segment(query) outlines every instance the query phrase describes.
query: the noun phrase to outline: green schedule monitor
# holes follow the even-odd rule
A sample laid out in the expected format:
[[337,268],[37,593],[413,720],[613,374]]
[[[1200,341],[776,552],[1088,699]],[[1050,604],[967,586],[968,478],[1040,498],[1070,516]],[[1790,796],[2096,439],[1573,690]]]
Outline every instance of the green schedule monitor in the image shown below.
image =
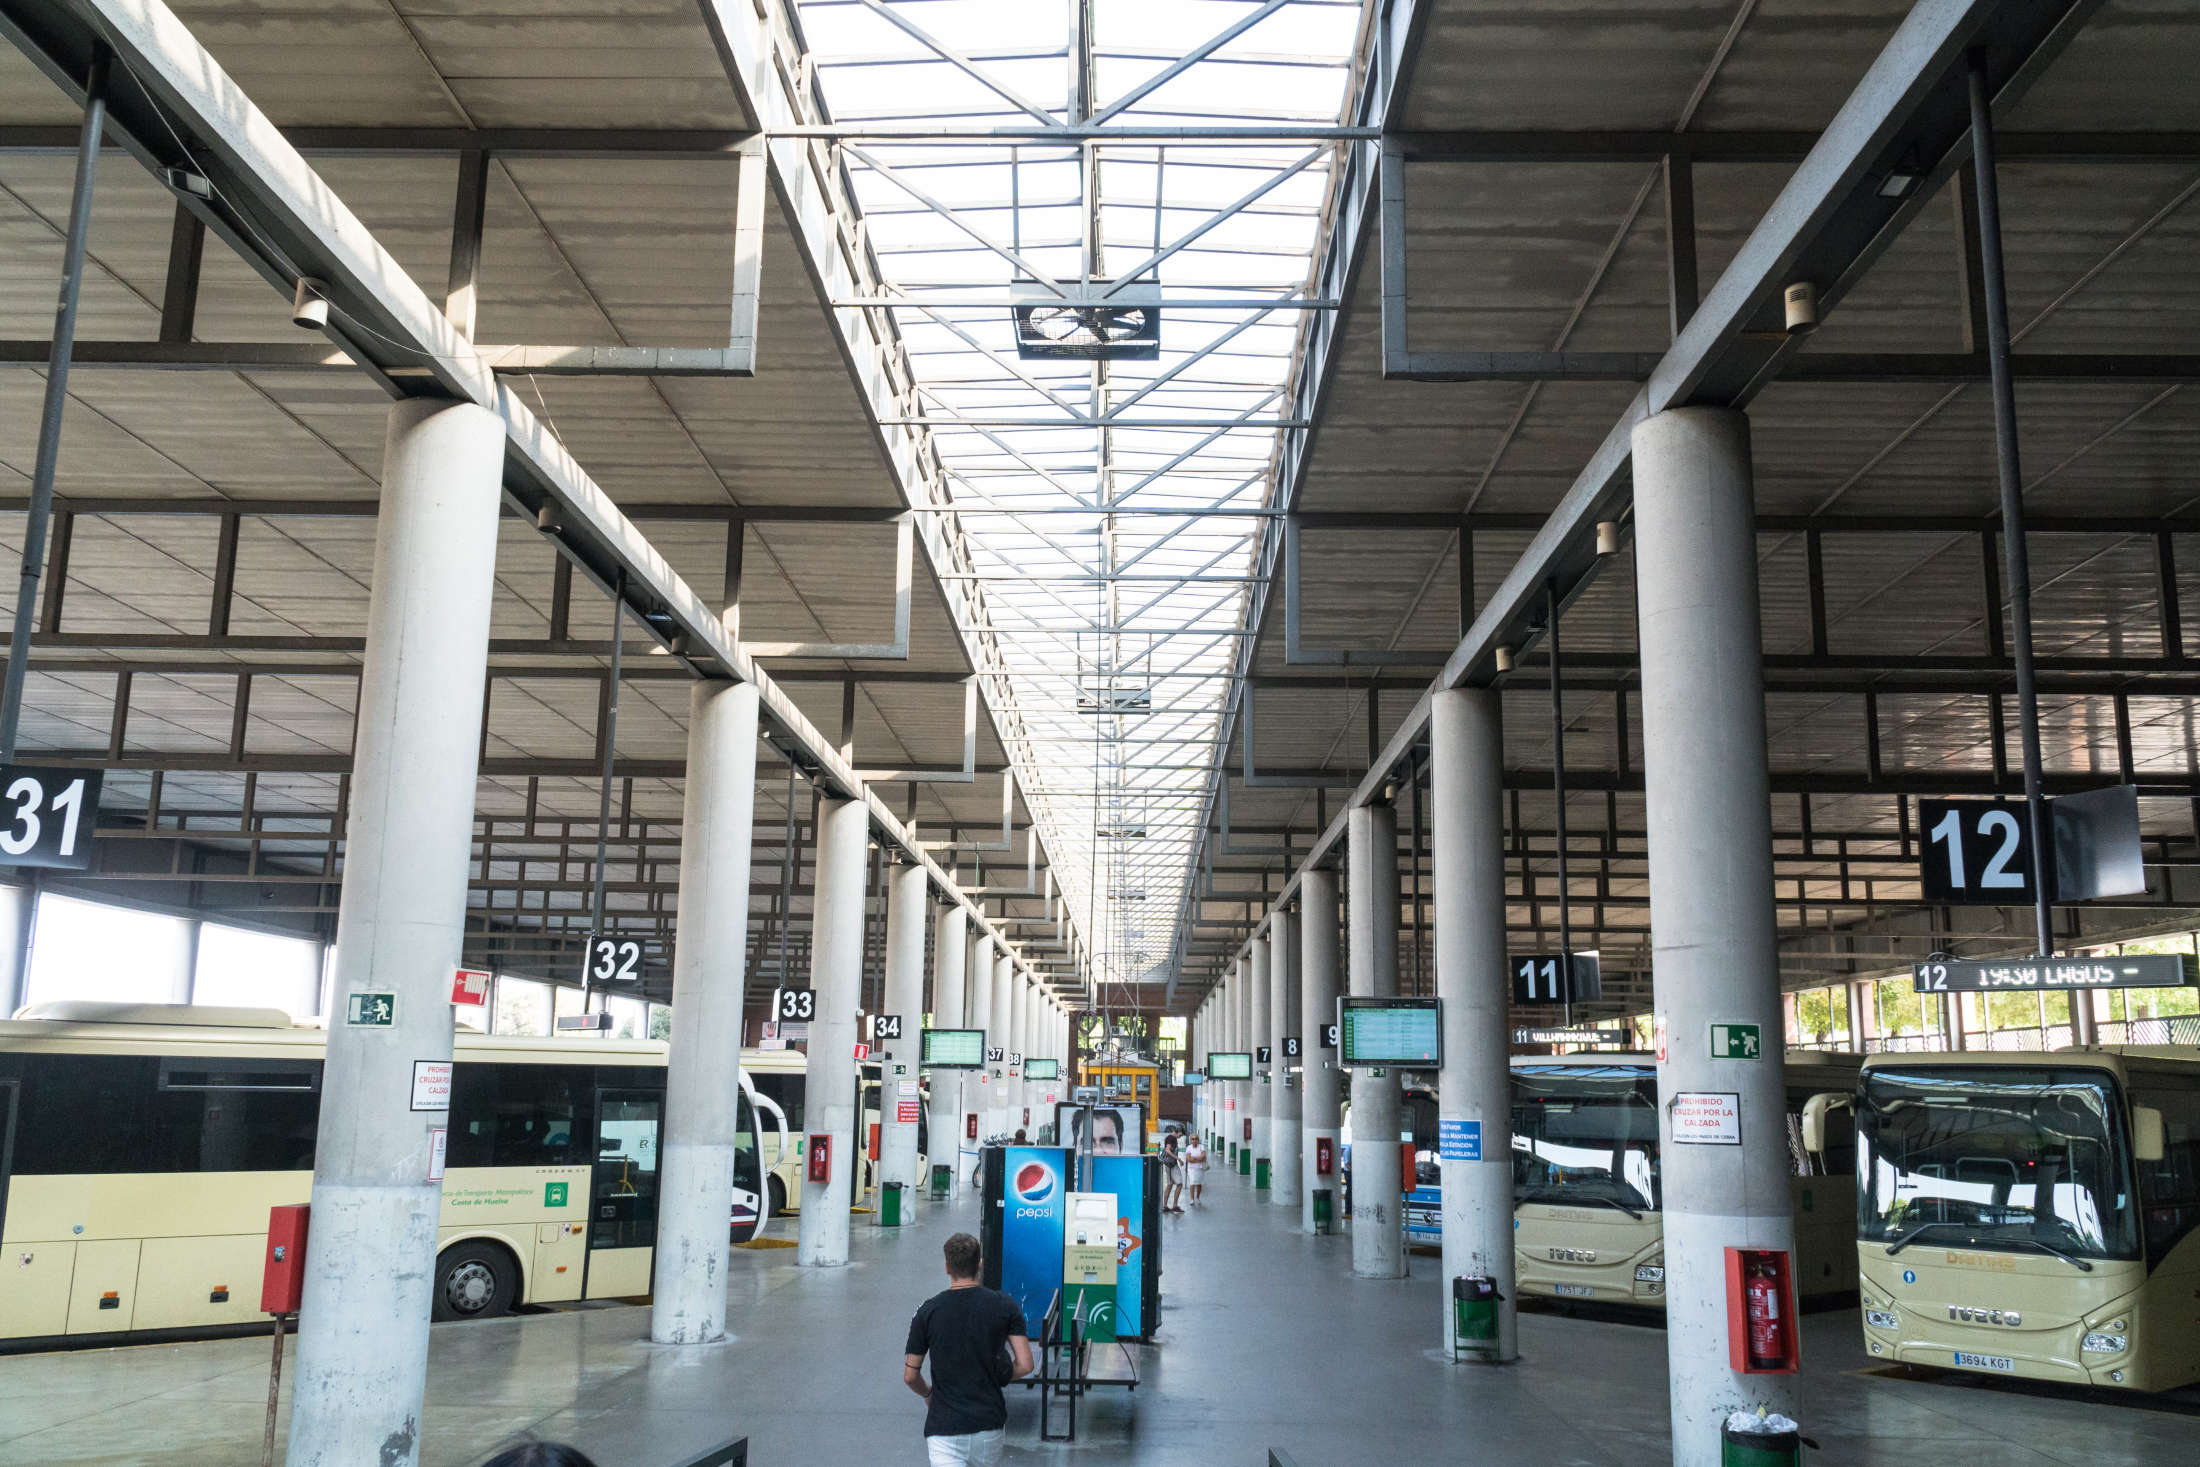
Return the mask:
[[1440,1001],[1434,998],[1404,998],[1346,997],[1339,1001],[1339,1019],[1341,1064],[1348,1066],[1434,1067],[1441,1062]]
[[1041,1081],[1058,1079],[1060,1072],[1059,1060],[1032,1058],[1026,1060],[1023,1069],[1023,1077],[1027,1080]]
[[1252,1055],[1248,1052],[1215,1052],[1208,1055],[1206,1074],[1209,1080],[1249,1080],[1252,1076]]
[[926,1069],[982,1069],[985,1063],[986,1035],[985,1030],[965,1029],[938,1029],[926,1028],[922,1032],[920,1067]]

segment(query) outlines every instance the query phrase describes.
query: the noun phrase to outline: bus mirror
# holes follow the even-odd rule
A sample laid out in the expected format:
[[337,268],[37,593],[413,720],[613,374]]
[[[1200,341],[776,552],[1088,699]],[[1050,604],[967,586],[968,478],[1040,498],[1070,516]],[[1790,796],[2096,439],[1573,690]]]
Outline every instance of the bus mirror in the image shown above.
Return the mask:
[[1822,1156],[1826,1148],[1826,1116],[1832,1109],[1851,1107],[1854,1098],[1844,1093],[1830,1092],[1812,1095],[1805,1103],[1801,1118],[1803,1146],[1808,1153]]
[[2136,1105],[2132,1109],[2132,1124],[2134,1155],[2137,1160],[2144,1162],[2158,1162],[2164,1159],[2166,1150],[2163,1113],[2155,1107]]

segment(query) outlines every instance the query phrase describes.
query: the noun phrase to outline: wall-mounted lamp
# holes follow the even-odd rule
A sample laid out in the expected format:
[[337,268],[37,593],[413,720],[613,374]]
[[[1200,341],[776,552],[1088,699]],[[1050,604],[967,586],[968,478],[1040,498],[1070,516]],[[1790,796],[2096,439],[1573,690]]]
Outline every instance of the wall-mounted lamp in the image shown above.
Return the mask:
[[1500,674],[1508,673],[1514,670],[1515,663],[1513,651],[1508,647],[1502,646],[1496,649],[1495,656],[1496,671]]
[[1621,525],[1615,521],[1602,521],[1596,525],[1595,552],[1600,557],[1607,557],[1618,553],[1622,545]]
[[291,319],[294,325],[304,329],[315,330],[327,327],[330,309],[323,282],[307,277],[301,277],[296,284]]
[[1818,302],[1814,283],[1804,281],[1789,284],[1784,292],[1786,330],[1791,335],[1803,335],[1814,331],[1819,323]]

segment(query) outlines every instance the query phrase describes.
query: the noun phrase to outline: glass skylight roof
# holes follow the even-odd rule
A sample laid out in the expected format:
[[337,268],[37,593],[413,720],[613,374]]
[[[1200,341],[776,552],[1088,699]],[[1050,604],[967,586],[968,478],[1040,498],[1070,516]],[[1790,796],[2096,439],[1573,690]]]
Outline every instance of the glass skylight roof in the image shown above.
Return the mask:
[[[1278,507],[1274,471],[1303,325],[1338,154],[1364,0],[804,0],[799,20],[877,258],[970,553],[979,617],[965,635],[993,637],[1007,674],[989,688],[1017,776],[1101,985],[1170,978],[1241,645],[1263,519]],[[1162,290],[1158,360],[1019,359],[1009,302],[1034,291],[1087,300],[1109,282]]]

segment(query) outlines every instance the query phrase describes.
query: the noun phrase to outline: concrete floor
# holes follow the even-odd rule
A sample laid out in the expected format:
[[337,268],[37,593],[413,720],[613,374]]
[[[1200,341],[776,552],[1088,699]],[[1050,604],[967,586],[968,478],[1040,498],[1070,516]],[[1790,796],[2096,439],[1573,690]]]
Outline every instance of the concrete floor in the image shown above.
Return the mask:
[[[1013,1393],[1008,1463],[1087,1461],[1161,1467],[1261,1467],[1276,1447],[1304,1466],[1371,1461],[1473,1463],[1478,1467],[1650,1464],[1666,1460],[1663,1332],[1637,1324],[1538,1314],[1521,1319],[1522,1365],[1504,1370],[1448,1364],[1437,1349],[1438,1260],[1416,1254],[1412,1280],[1378,1284],[1349,1278],[1349,1240],[1300,1236],[1295,1212],[1254,1204],[1245,1181],[1222,1174],[1203,1213],[1169,1221],[1162,1341],[1148,1352],[1147,1381],[1131,1398],[1110,1392],[1085,1406],[1076,1447],[1038,1446],[1036,1395]],[[743,1433],[759,1466],[921,1463],[921,1404],[899,1385],[900,1347],[909,1312],[940,1283],[937,1244],[953,1228],[974,1228],[977,1204],[967,1197],[894,1234],[857,1226],[851,1266],[821,1273],[795,1269],[791,1250],[735,1252],[734,1311],[742,1337],[723,1347],[672,1350],[647,1344],[645,1310],[600,1308],[435,1328],[423,1467],[469,1467],[523,1431],[576,1443],[606,1467],[665,1467]],[[2174,1410],[1867,1376],[1852,1313],[1815,1314],[1806,1322],[1807,1429],[1824,1445],[1811,1467],[1957,1461],[1968,1467],[2165,1465],[2200,1458],[2200,1419]],[[257,1461],[269,1351],[266,1339],[0,1358],[0,1463],[230,1467]]]

